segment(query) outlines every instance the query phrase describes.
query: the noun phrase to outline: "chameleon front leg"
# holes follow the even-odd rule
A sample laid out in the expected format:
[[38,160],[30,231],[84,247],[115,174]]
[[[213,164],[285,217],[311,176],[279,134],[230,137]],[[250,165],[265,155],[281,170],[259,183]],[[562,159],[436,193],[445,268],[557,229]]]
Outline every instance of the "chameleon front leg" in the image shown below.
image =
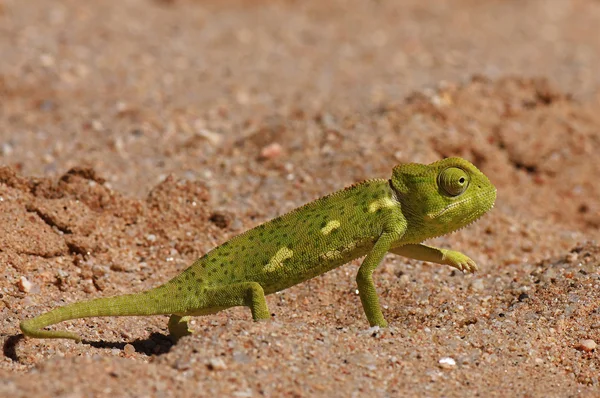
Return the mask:
[[[200,308],[188,308],[185,314],[200,315],[204,315],[218,312],[226,308],[237,306],[248,306],[255,321],[270,319],[271,316],[267,305],[263,288],[258,282],[243,282],[234,284],[215,287],[209,289],[204,292],[204,302]],[[188,325],[190,319],[190,315],[184,315],[172,314],[168,322],[168,327],[171,338],[175,341],[179,340],[183,336],[191,335],[192,331]]]
[[370,326],[374,326],[387,327],[387,322],[384,318],[380,305],[372,275],[375,269],[380,263],[385,255],[389,250],[393,239],[391,235],[383,234],[377,241],[362,263],[357,273],[356,280],[362,305],[365,313],[369,322]]
[[389,250],[391,252],[403,256],[419,260],[437,263],[451,266],[465,272],[474,272],[478,270],[478,268],[475,262],[467,256],[459,252],[441,248],[437,248],[421,244],[407,244]]

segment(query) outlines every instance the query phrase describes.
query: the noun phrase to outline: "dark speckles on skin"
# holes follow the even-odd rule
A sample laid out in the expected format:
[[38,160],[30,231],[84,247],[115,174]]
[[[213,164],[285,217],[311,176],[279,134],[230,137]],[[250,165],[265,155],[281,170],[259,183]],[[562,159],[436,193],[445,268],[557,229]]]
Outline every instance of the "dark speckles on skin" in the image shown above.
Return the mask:
[[191,271],[190,273],[192,277],[195,277],[196,275],[195,271]]
[[185,279],[186,281],[190,279],[190,275],[186,273],[185,275]]
[[188,291],[192,291],[192,286],[190,285],[188,285],[187,288]]
[[217,261],[217,259],[218,258],[214,257],[209,261],[213,263]]

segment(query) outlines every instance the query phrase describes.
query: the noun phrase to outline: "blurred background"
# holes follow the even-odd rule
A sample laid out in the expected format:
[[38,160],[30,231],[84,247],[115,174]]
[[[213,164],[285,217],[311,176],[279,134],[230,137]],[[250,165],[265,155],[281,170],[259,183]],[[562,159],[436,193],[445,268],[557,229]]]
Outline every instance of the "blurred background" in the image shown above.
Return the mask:
[[[242,140],[262,129],[273,129],[294,119],[306,119],[332,127],[339,119],[365,116],[403,101],[411,92],[432,90],[441,85],[461,85],[475,75],[493,79],[509,76],[548,78],[552,84],[585,102],[597,97],[600,59],[600,2],[592,0],[486,1],[392,1],[378,0],[288,1],[113,0],[86,2],[71,0],[0,0],[0,161],[26,174],[55,176],[75,165],[85,164],[105,170],[106,178],[116,188],[139,196],[170,172],[188,173],[189,177],[209,179],[217,170],[204,162],[224,140]],[[293,129],[296,134],[310,134],[311,124]],[[257,145],[268,146],[269,136]]]

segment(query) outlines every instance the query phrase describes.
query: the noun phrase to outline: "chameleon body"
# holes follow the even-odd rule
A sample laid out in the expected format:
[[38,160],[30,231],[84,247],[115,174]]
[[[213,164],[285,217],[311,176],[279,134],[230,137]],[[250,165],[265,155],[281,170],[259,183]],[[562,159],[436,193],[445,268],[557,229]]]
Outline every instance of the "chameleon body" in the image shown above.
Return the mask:
[[74,303],[21,322],[20,327],[26,336],[41,338],[67,338],[80,340],[78,335],[65,331],[43,330],[47,326],[70,319],[100,316],[134,316],[170,314],[169,331],[175,340],[190,333],[187,322],[191,316],[211,314],[235,306],[249,306],[254,320],[270,319],[265,296],[310,279],[357,258],[365,256],[356,278],[361,301],[370,326],[387,326],[381,310],[372,274],[387,252],[416,259],[449,265],[465,272],[473,272],[478,269],[473,260],[459,252],[422,245],[421,241],[449,233],[470,224],[493,207],[497,190],[484,174],[468,161],[460,158],[448,158],[431,164],[402,164],[394,167],[391,179],[368,180],[316,200],[239,235],[208,252],[180,274],[163,285],[144,292]]

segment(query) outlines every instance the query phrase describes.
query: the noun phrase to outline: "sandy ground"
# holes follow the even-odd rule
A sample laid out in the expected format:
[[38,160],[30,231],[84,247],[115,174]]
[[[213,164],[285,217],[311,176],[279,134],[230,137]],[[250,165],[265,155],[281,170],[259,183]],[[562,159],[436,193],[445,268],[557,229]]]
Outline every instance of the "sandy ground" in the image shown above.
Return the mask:
[[[94,2],[43,0],[0,0],[0,342],[0,396],[99,396],[377,396],[507,396],[530,397],[600,396],[600,294],[600,186],[597,182],[600,171],[600,2],[594,0],[494,1],[259,1],[127,0]],[[238,308],[194,320],[195,334],[174,345],[167,338],[166,317],[95,318],[66,322],[59,327],[82,334],[86,342],[23,339],[18,330],[19,320],[73,301],[148,289],[169,279],[211,248],[246,229],[318,197],[365,178],[388,177],[394,164],[405,162],[429,162],[456,154],[475,162],[498,187],[498,201],[493,211],[471,227],[434,242],[463,251],[478,261],[481,272],[467,276],[448,268],[389,255],[374,275],[390,329],[369,329],[355,290],[356,262],[267,298],[274,319],[254,324],[247,309]]]

